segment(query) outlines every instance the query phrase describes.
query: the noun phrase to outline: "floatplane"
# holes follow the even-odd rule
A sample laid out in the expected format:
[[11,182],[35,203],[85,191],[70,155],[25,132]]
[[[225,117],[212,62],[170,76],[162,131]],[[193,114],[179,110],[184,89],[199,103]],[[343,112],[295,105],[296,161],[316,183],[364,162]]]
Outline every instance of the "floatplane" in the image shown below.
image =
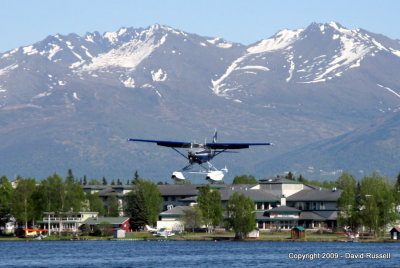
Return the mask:
[[[187,160],[188,160],[188,164],[180,170],[173,172],[171,178],[177,181],[181,181],[185,180],[184,173],[197,174],[202,174],[206,175],[206,180],[213,182],[222,181],[223,177],[229,171],[226,167],[220,170],[214,167],[211,162],[212,159],[222,153],[235,152],[230,150],[246,149],[252,146],[263,146],[272,145],[272,143],[217,143],[217,130],[215,130],[212,140],[212,142],[206,142],[202,143],[177,141],[159,140],[137,139],[128,139],[128,141],[139,142],[155,143],[160,146],[169,147]],[[186,155],[177,149],[187,149],[187,153]],[[195,165],[199,166],[200,170],[192,170]]]

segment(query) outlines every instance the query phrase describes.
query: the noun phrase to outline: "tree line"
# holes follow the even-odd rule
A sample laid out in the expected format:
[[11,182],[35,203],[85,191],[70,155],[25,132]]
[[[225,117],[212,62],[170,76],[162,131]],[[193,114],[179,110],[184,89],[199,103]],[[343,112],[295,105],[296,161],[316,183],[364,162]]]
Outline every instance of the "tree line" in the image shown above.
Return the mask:
[[[145,205],[144,212],[138,215],[145,215],[142,219],[147,224],[154,224],[160,211],[162,199],[157,187],[153,182],[142,180],[136,171],[133,177],[132,184],[136,184],[136,189],[126,196],[123,201],[126,205],[123,209],[118,198],[115,194],[108,195],[106,199],[102,200],[98,193],[84,192],[82,186],[84,181],[75,179],[71,169],[65,179],[56,173],[40,181],[33,178],[24,178],[18,175],[14,182],[10,182],[6,176],[0,177],[0,227],[3,226],[13,218],[18,222],[19,226],[27,227],[35,225],[35,223],[43,218],[43,212],[54,212],[57,216],[67,212],[80,212],[84,211],[99,212],[99,216],[113,217],[117,217],[124,213],[128,216],[136,215],[136,211],[131,209],[136,199],[139,207]],[[93,185],[108,185],[92,179]],[[139,200],[136,196],[140,196]]]

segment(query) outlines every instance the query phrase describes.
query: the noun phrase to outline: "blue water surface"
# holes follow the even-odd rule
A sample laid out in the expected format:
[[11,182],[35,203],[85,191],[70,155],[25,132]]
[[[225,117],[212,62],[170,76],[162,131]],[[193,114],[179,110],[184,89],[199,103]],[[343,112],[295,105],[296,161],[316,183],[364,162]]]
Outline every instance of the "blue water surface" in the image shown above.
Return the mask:
[[[337,267],[341,265],[348,267],[399,267],[400,259],[400,243],[354,243],[332,242],[228,242],[190,241],[27,241],[2,241],[0,245],[0,267],[142,267],[186,267],[287,267],[291,266],[318,267]],[[386,254],[390,252],[390,258],[380,259],[370,259],[371,254]]]

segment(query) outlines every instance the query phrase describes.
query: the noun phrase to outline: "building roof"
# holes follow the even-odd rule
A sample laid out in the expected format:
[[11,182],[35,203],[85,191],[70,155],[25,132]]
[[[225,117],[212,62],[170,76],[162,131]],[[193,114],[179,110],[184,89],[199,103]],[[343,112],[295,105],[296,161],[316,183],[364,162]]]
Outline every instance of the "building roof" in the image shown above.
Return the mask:
[[292,207],[284,206],[281,206],[277,207],[267,210],[269,212],[291,212],[296,213],[294,212],[299,212],[301,211],[297,209]]
[[317,187],[313,189],[305,189],[287,197],[287,201],[337,201],[337,200],[340,196],[342,192],[341,190],[336,190],[336,191],[324,188],[318,187]]
[[395,226],[389,231],[392,232],[400,232],[400,226]]
[[292,228],[292,230],[295,229],[297,229],[301,231],[305,231],[305,228],[301,226],[296,226]]
[[262,190],[254,189],[250,189],[246,187],[233,186],[231,187],[227,187],[223,189],[220,189],[221,196],[221,200],[224,201],[228,201],[231,196],[236,192],[242,194],[256,202],[275,202],[280,200],[279,198],[272,194],[266,191]]
[[198,191],[198,187],[199,188],[205,185],[193,184],[184,184],[180,185],[176,184],[165,184],[161,185],[157,185],[160,192],[162,196],[193,196],[197,195]]
[[299,219],[302,220],[309,220],[320,221],[324,221],[328,218],[326,218],[313,212],[309,211],[302,211],[300,214]]
[[320,210],[318,211],[313,211],[313,213],[314,213],[322,217],[323,217],[328,220],[336,220],[338,215],[337,211],[333,210]]
[[296,180],[291,180],[284,178],[267,178],[259,180],[260,182],[260,184],[303,184],[302,182],[294,181]]
[[158,215],[166,217],[167,216],[180,216],[184,214],[184,210],[191,209],[193,209],[193,207],[189,206],[176,206],[171,209],[162,212]]
[[106,222],[114,225],[117,224],[122,224],[129,220],[129,217],[101,217],[95,218],[97,217],[93,217],[89,218],[82,223],[87,224],[92,224],[92,225],[96,224],[100,224],[104,222]]

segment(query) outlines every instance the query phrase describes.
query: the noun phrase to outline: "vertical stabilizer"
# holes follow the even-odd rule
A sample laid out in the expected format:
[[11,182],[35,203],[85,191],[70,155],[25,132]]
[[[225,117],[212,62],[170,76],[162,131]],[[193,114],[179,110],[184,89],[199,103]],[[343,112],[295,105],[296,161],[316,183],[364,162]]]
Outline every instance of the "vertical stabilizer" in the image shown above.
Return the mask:
[[216,143],[217,141],[217,129],[215,129],[213,137],[213,143]]

